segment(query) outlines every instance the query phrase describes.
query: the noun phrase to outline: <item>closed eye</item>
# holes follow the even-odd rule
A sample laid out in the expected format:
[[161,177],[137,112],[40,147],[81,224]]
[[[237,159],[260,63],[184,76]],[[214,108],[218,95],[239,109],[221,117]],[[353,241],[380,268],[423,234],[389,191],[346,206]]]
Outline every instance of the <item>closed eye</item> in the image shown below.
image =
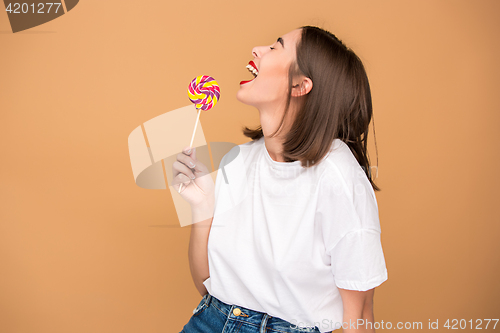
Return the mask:
[[270,47],[271,51],[272,50],[276,49],[274,47]]

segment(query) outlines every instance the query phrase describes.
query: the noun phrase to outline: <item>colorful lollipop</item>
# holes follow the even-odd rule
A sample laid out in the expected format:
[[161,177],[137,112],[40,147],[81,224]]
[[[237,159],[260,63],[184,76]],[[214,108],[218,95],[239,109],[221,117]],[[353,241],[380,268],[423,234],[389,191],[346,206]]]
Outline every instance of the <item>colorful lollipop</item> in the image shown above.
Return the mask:
[[[188,87],[188,95],[190,100],[194,103],[198,113],[190,144],[189,147],[191,147],[193,143],[194,137],[199,119],[200,114],[201,114],[200,110],[207,111],[216,105],[216,104],[220,98],[220,89],[216,81],[212,77],[205,75],[200,76],[192,80]],[[183,185],[181,182],[179,189],[179,194],[181,191]]]
[[199,76],[192,80],[188,87],[188,95],[190,100],[196,105],[196,109],[200,109],[206,111],[210,109],[215,106],[218,101],[220,97],[220,89],[216,81],[212,77],[205,75]]

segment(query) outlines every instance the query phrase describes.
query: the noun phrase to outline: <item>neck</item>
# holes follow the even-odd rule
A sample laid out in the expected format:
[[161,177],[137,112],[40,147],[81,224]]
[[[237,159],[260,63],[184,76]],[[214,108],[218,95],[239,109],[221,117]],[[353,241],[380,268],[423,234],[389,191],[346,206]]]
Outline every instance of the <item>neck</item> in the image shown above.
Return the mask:
[[270,156],[274,161],[281,162],[285,162],[284,158],[282,156],[282,142],[279,137],[274,137],[272,138],[264,136],[265,144],[265,146]]
[[270,156],[274,161],[281,162],[285,162],[285,161],[282,155],[284,137],[288,131],[293,119],[293,109],[291,105],[280,133],[273,137],[269,136],[272,134],[278,129],[283,115],[283,111],[279,112],[275,112],[280,108],[275,108],[269,109],[259,108],[260,119],[260,123],[264,134],[265,146]]

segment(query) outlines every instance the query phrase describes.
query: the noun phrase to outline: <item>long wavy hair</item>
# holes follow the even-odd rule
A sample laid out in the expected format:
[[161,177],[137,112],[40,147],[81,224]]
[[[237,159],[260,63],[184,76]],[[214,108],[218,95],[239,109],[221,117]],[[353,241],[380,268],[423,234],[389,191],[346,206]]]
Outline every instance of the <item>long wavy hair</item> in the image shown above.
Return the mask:
[[[285,110],[280,126],[270,137],[274,137],[281,130],[290,105],[293,80],[297,75],[304,75],[312,80],[313,86],[309,93],[300,97],[296,97],[299,107],[289,132],[285,134],[283,145],[283,157],[286,162],[300,160],[303,167],[311,167],[320,162],[330,149],[332,143],[337,138],[346,143],[362,168],[375,191],[381,190],[374,182],[367,151],[367,143],[369,124],[372,118],[372,106],[371,93],[367,74],[360,58],[340,40],[333,34],[323,29],[312,26],[302,26],[301,39],[297,42],[296,55],[296,61],[291,64],[288,73],[289,82]],[[255,129],[251,129],[243,125],[243,134],[253,140],[257,140],[264,136],[260,125]],[[378,151],[377,153],[377,170],[378,168]]]

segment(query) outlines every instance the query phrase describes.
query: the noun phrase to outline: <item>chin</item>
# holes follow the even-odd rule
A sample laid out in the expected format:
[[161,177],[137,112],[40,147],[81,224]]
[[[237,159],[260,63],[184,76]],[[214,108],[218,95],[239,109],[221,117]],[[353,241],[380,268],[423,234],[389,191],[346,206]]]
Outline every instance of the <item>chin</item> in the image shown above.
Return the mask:
[[240,89],[236,94],[236,99],[242,103],[245,104],[250,105],[252,104],[249,104],[247,100],[246,100],[244,96],[240,96],[242,95],[241,92],[242,92],[240,87]]

